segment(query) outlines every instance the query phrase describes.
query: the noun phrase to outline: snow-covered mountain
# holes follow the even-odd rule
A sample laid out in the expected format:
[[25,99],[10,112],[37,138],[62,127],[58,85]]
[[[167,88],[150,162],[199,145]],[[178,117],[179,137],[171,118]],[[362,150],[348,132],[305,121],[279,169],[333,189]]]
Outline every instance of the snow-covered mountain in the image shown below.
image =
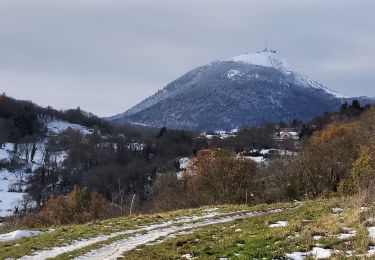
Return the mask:
[[324,112],[338,109],[344,97],[338,93],[329,89],[288,65],[286,61],[274,51],[266,50],[256,53],[247,53],[233,57],[225,61],[216,61],[192,70],[169,84],[164,88],[122,114],[110,118],[111,121],[120,123],[127,122],[158,127],[166,127],[179,129],[202,130],[232,129],[244,126],[256,125],[263,122],[290,121],[294,119],[307,120]]

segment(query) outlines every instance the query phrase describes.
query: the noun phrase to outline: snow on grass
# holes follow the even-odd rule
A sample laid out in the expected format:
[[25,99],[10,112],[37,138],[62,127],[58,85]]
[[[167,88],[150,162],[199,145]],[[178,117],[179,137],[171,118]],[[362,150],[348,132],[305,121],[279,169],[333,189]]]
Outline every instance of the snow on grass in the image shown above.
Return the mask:
[[183,235],[189,234],[204,226],[219,224],[252,217],[259,216],[269,213],[280,212],[276,210],[269,210],[268,212],[262,211],[238,211],[230,213],[205,212],[201,215],[186,216],[160,223],[144,226],[137,229],[124,231],[82,240],[75,241],[68,245],[37,251],[31,255],[23,257],[19,259],[40,259],[51,258],[80,249],[101,242],[105,243],[108,239],[115,238],[120,235],[131,234],[131,237],[120,238],[98,249],[95,249],[82,256],[76,258],[79,259],[117,259],[122,256],[125,252],[135,249],[139,246],[144,245],[146,246],[153,242],[157,243],[160,239],[163,241]]
[[286,256],[287,258],[293,260],[302,260],[306,258],[307,254],[308,253],[300,252],[292,252],[294,253],[286,254]]
[[16,230],[16,231],[8,233],[2,234],[0,234],[0,242],[8,241],[13,240],[20,239],[22,238],[36,236],[42,233],[41,231],[22,230]]
[[[21,192],[10,192],[8,191],[11,185],[19,182],[21,177],[24,180],[26,173],[23,173],[24,169],[20,169],[14,172],[10,172],[9,170],[0,168],[0,217],[4,217],[12,215],[15,209],[20,203],[25,193]],[[12,154],[14,150],[14,144],[10,143],[5,143],[4,147],[0,148],[0,161],[10,161],[13,155]]]
[[277,149],[271,148],[273,149],[262,149],[258,152],[263,155],[267,155],[273,152],[276,152],[281,155],[287,155],[289,156],[296,155],[296,153],[288,150]]
[[317,241],[318,240],[322,239],[323,237],[319,235],[315,235],[314,237],[313,235],[313,240]]
[[0,217],[3,217],[13,215],[13,213],[15,209],[20,203],[25,193],[19,192],[8,192],[9,185],[17,181],[15,175],[7,170],[0,170]]
[[279,227],[284,227],[288,226],[288,222],[286,221],[278,221],[275,223],[268,226],[272,228]]
[[203,210],[203,212],[207,213],[212,212],[219,210],[219,208],[215,207],[213,208],[208,208]]
[[341,208],[335,207],[337,208],[332,208],[331,211],[333,214],[339,214],[344,210]]
[[98,243],[120,236],[124,235],[135,234],[141,232],[149,232],[160,229],[165,228],[174,224],[180,225],[180,224],[193,222],[200,221],[206,219],[210,219],[215,217],[221,215],[221,213],[211,212],[200,215],[186,216],[178,218],[174,221],[170,220],[162,223],[151,224],[146,226],[140,226],[138,229],[122,231],[113,233],[109,235],[102,235],[95,237],[87,239],[78,240],[73,242],[69,245],[42,250],[35,252],[31,255],[22,257],[21,259],[41,259],[57,257],[59,255],[76,250]]
[[337,235],[337,238],[343,240],[345,240],[356,236],[356,231],[352,229],[346,228],[344,228],[344,232],[342,233]]
[[[28,154],[14,151],[14,143],[6,143],[4,147],[0,148],[0,161],[10,161],[12,157],[19,158],[23,163],[15,170],[10,171],[4,168],[0,168],[0,217],[8,216],[13,214],[15,208],[19,206],[20,202],[23,198],[26,187],[25,182],[29,174],[29,169],[34,172],[44,163],[46,151],[46,141],[41,141],[36,146],[35,154],[31,162],[31,148]],[[50,159],[60,165],[66,159],[66,152],[59,152],[52,154]],[[9,192],[11,188],[19,192]],[[31,146],[33,144],[27,144]]]
[[318,247],[313,247],[312,251],[309,252],[308,255],[313,257],[315,259],[324,259],[328,258],[332,255],[334,251],[331,249],[326,249]]
[[375,255],[375,246],[370,246],[366,256],[370,257]]
[[262,163],[266,161],[266,159],[264,157],[260,156],[247,156],[244,158],[249,159],[250,159],[256,162],[257,163]]
[[296,153],[288,150],[283,150],[277,149],[271,148],[273,149],[266,149],[256,150],[252,150],[251,153],[258,153],[261,155],[259,156],[245,156],[241,155],[241,153],[237,155],[237,158],[243,158],[255,161],[257,163],[266,163],[267,161],[267,160],[266,156],[276,152],[278,154],[282,156],[287,155],[287,156],[291,156],[296,155]]
[[189,158],[187,157],[182,157],[184,158],[180,158],[179,161],[179,167],[182,171],[183,170],[188,168],[191,162]]
[[192,162],[191,161],[188,157],[183,157],[178,160],[179,164],[179,170],[176,174],[178,180],[181,180],[184,176],[186,172],[186,169],[190,166]]
[[193,256],[190,254],[184,254],[186,255],[182,255],[181,258],[186,259],[193,259]]
[[215,218],[211,218],[205,219],[201,221],[195,222],[185,223],[182,225],[177,225],[164,228],[160,229],[152,230],[147,233],[138,235],[120,240],[105,246],[99,249],[93,250],[86,254],[75,259],[117,259],[123,256],[123,254],[136,248],[141,245],[145,245],[158,239],[162,237],[168,237],[170,234],[177,233],[177,234],[182,231],[195,229],[206,226],[230,222],[239,219],[245,219],[250,217],[259,216],[266,214],[265,212],[247,212],[234,215],[225,215]]
[[369,236],[369,238],[373,241],[375,241],[375,226],[371,226],[373,227],[368,227],[367,229]]
[[312,247],[314,248],[310,251],[306,253],[307,252],[295,252],[287,254],[286,253],[286,257],[289,259],[296,260],[302,260],[309,256],[312,257],[314,258],[312,259],[323,259],[330,258],[333,253],[337,253],[340,252],[335,250],[330,249],[326,249],[319,247]]
[[0,160],[8,160],[9,158],[9,152],[4,149],[0,149]]
[[9,161],[10,160],[12,156],[11,154],[14,149],[14,144],[10,143],[6,143],[3,147],[0,147],[0,161],[5,160],[5,161]]

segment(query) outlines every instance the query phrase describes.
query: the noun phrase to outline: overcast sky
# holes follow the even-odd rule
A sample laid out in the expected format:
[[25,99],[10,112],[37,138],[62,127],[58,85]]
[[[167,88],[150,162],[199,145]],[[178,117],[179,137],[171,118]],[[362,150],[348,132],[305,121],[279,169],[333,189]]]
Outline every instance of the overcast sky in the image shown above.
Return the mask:
[[123,112],[189,70],[215,60],[224,60],[244,52],[253,52],[263,49],[268,36],[270,48],[275,49],[294,67],[330,88],[348,96],[368,95],[375,96],[375,0],[179,0],[0,0],[0,85],[2,91],[13,97],[30,100],[44,106],[50,105],[59,109],[79,107],[103,117]]

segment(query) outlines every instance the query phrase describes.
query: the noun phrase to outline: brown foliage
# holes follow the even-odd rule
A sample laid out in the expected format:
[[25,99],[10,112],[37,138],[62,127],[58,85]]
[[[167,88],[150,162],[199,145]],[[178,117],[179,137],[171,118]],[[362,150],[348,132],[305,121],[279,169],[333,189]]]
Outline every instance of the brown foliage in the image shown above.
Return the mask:
[[33,227],[68,224],[78,224],[99,219],[115,216],[119,213],[118,207],[114,205],[96,193],[91,193],[85,188],[81,188],[75,187],[72,192],[65,196],[51,196],[45,203],[39,212],[33,214],[29,214],[24,217],[22,221],[22,224],[29,227]]
[[154,188],[153,200],[147,206],[150,211],[162,211],[183,208],[196,207],[205,205],[222,204],[227,204],[254,203],[256,199],[253,193],[258,193],[258,187],[254,185],[254,181],[256,170],[256,164],[251,160],[240,158],[236,158],[234,154],[225,150],[203,150],[198,153],[196,158],[192,159],[192,164],[187,168],[187,173],[182,180],[177,180],[175,173],[167,173],[160,176]]
[[187,184],[198,203],[199,204],[239,203],[246,203],[246,193],[249,197],[254,191],[254,186],[252,181],[255,175],[256,165],[254,161],[241,158],[237,158],[230,152],[222,150],[215,150],[210,153],[208,152],[198,153],[196,165],[196,174],[189,179],[188,180]]

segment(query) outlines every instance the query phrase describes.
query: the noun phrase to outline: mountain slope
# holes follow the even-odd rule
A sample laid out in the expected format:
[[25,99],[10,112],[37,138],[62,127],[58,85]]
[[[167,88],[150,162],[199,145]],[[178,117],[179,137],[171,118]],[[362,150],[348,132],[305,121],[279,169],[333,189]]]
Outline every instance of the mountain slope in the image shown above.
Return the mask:
[[195,130],[206,130],[229,129],[245,126],[257,125],[263,122],[288,121],[295,119],[307,120],[319,114],[337,109],[341,103],[342,96],[335,92],[312,80],[307,76],[288,66],[284,59],[274,52],[266,50],[261,52],[237,56],[225,61],[219,61],[199,67],[189,72],[172,82],[152,96],[146,99],[123,114],[109,118],[114,122],[128,122],[159,127],[165,126],[171,128]]

